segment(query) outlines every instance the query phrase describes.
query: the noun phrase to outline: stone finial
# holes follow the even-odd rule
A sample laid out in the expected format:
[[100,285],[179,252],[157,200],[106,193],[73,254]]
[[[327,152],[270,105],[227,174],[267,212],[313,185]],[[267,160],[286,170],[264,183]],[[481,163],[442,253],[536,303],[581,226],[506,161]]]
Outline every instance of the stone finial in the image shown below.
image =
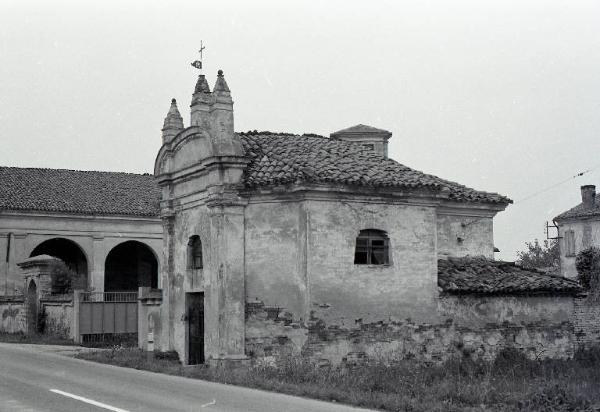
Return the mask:
[[183,120],[177,107],[176,99],[175,101],[174,97],[171,101],[171,105],[169,110],[165,118],[162,130],[163,134],[163,142],[177,135],[180,131],[184,129]]
[[210,93],[210,89],[205,77],[205,75],[201,74],[200,74],[196,83],[194,94],[199,93]]
[[230,90],[225,80],[222,70],[218,70],[217,78],[213,91],[216,93],[230,93]]

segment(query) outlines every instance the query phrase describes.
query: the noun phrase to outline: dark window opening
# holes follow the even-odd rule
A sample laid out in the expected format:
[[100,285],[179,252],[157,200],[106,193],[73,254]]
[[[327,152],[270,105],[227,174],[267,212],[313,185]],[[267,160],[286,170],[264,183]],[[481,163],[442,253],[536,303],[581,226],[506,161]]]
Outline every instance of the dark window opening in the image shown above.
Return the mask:
[[354,264],[385,265],[389,264],[389,240],[386,233],[384,231],[372,229],[368,229],[366,230],[362,230],[356,240],[356,244]]
[[363,148],[364,147],[370,150],[374,150],[374,144],[363,144]]
[[195,235],[189,238],[188,245],[188,269],[203,269],[203,262],[202,243],[199,236]]

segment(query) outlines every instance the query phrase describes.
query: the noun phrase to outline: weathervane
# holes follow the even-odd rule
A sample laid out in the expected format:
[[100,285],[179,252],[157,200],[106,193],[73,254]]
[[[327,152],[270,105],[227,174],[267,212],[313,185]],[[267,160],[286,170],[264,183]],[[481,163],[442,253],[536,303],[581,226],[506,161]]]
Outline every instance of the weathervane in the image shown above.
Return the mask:
[[199,51],[200,55],[200,60],[196,60],[190,64],[192,65],[192,66],[201,71],[202,70],[202,66],[203,50],[206,48],[203,46],[202,39],[201,41],[201,46]]

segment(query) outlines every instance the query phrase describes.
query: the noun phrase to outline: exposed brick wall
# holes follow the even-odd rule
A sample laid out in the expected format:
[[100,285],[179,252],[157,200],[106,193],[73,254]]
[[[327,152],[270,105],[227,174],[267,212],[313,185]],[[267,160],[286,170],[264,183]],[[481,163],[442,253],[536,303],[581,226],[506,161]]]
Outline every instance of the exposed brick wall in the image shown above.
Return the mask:
[[578,346],[583,349],[587,349],[593,346],[600,346],[600,305],[598,302],[594,302],[585,297],[575,298],[573,318],[575,335]]
[[[568,358],[573,356],[577,343],[572,323],[569,318],[573,305],[569,297],[560,297],[552,310],[552,298],[521,298],[511,297],[481,298],[473,297],[468,299],[453,299],[451,307],[456,319],[447,316],[443,322],[432,324],[414,322],[409,319],[397,320],[384,319],[374,322],[363,322],[358,318],[351,327],[327,322],[314,311],[306,322],[295,319],[285,308],[269,306],[259,301],[248,302],[246,306],[246,353],[253,358],[262,358],[274,361],[279,357],[291,355],[306,357],[320,363],[359,363],[374,359],[389,361],[400,359],[415,358],[434,363],[443,361],[455,356],[469,356],[479,359],[492,360],[504,348],[517,348],[530,358]],[[460,315],[479,310],[480,317],[470,317],[470,322],[464,322]],[[445,317],[444,306],[440,306],[440,318]],[[496,311],[505,305],[504,314],[500,315]]]

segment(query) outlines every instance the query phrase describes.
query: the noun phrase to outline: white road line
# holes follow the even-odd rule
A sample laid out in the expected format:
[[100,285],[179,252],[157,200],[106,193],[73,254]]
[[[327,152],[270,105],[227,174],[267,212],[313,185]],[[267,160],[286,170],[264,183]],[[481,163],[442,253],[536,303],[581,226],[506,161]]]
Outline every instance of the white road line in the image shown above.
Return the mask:
[[83,402],[102,408],[115,412],[130,412],[126,410],[118,408],[99,402],[81,396],[75,395],[70,393],[55,389],[50,389],[50,393],[51,392]]
[[208,406],[215,405],[216,403],[216,399],[213,399],[213,401],[205,404],[201,405],[201,408],[204,408]]

